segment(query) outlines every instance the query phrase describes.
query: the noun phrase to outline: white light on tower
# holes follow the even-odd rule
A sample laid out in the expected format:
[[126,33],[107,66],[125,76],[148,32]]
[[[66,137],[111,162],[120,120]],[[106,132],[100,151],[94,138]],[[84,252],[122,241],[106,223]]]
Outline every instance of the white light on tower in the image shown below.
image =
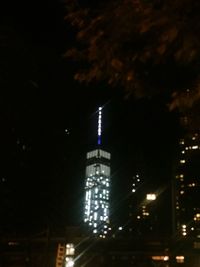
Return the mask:
[[146,196],[146,200],[152,201],[156,200],[156,194],[147,194]]
[[[107,229],[109,225],[110,207],[110,160],[111,156],[109,152],[103,150],[98,147],[98,148],[87,153],[86,173],[85,188],[84,218],[83,219],[90,233],[94,234],[96,236],[104,238],[107,233]],[[102,114],[102,107],[98,107],[98,145],[101,146]]]
[[102,144],[101,143],[101,139],[102,127],[102,119],[101,121],[102,117],[102,107],[99,107],[98,110],[98,145]]

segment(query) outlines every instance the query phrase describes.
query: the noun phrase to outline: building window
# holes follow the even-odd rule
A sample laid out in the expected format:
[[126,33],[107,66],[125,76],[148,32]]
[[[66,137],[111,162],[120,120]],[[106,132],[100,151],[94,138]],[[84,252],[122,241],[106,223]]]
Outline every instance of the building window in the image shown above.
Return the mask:
[[184,263],[184,256],[176,256],[176,262],[179,263]]

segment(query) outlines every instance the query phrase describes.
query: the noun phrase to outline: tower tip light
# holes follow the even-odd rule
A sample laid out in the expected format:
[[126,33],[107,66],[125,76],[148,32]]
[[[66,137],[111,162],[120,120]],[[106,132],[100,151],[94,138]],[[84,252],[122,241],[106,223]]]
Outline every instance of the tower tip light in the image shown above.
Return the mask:
[[102,144],[101,143],[101,134],[102,130],[101,132],[102,126],[102,121],[101,120],[102,116],[102,112],[100,111],[102,111],[102,107],[99,107],[98,110],[98,145]]

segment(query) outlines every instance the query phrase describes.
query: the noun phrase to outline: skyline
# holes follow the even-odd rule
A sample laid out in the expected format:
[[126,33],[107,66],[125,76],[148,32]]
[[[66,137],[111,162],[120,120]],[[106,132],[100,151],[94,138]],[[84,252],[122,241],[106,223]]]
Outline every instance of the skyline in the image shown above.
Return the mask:
[[[52,0],[49,5],[44,5],[39,9],[40,4],[36,2],[29,15],[20,11],[20,6],[8,9],[2,22],[1,29],[6,29],[6,43],[3,57],[6,63],[6,74],[2,83],[1,114],[2,130],[0,134],[1,138],[1,160],[2,164],[1,181],[6,191],[2,197],[4,205],[2,212],[6,215],[4,220],[9,222],[11,228],[24,228],[29,220],[34,224],[33,228],[43,228],[49,223],[53,225],[79,223],[79,208],[81,207],[82,187],[84,180],[84,158],[87,151],[95,143],[94,118],[94,113],[97,106],[107,103],[105,127],[106,137],[103,141],[112,155],[112,167],[115,177],[114,190],[118,191],[123,186],[125,176],[127,183],[137,165],[141,165],[149,183],[154,180],[164,184],[168,179],[171,172],[169,158],[172,162],[172,152],[176,147],[177,138],[179,131],[177,114],[168,112],[162,98],[142,100],[125,99],[121,89],[108,88],[103,84],[94,84],[87,86],[73,81],[73,74],[74,66],[63,58],[63,54],[72,41],[72,32],[64,21],[64,4]],[[69,211],[68,205],[73,206]]]

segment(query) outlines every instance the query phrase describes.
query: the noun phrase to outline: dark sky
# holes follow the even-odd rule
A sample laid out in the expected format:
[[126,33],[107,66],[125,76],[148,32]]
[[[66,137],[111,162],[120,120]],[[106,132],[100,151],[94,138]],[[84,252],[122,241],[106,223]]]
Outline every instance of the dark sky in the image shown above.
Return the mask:
[[[73,32],[64,20],[65,9],[62,1],[54,0],[41,2],[37,1],[15,2],[12,6],[8,4],[2,12],[0,28],[1,47],[0,52],[1,58],[0,73],[1,93],[0,102],[0,121],[1,125],[0,140],[1,166],[0,170],[1,192],[1,230],[14,231],[21,229],[41,229],[47,226],[57,227],[69,224],[78,224],[80,220],[83,191],[85,155],[86,151],[95,147],[96,138],[95,133],[96,122],[95,111],[99,105],[105,104],[104,121],[104,145],[112,154],[113,186],[119,194],[123,195],[119,188],[128,187],[130,177],[135,174],[136,170],[142,171],[151,188],[167,183],[171,177],[171,164],[174,154],[177,135],[177,118],[172,114],[168,113],[165,104],[160,99],[136,101],[132,99],[124,100],[122,89],[111,89],[103,85],[97,85],[93,84],[89,86],[79,85],[73,81],[74,65],[63,58],[64,51],[73,44]],[[69,135],[65,130],[69,130]]]

